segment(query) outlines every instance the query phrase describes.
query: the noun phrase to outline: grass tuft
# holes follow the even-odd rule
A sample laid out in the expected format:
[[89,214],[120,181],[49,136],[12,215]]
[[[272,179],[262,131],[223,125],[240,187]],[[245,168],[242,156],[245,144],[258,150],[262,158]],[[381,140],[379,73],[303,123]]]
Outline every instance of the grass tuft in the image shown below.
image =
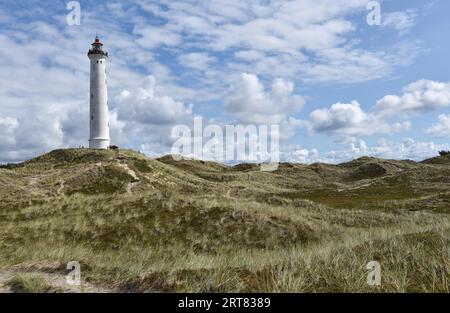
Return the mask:
[[48,284],[44,278],[40,276],[28,274],[16,274],[12,279],[8,281],[7,286],[9,286],[14,293],[52,293],[61,292],[61,289],[55,288]]

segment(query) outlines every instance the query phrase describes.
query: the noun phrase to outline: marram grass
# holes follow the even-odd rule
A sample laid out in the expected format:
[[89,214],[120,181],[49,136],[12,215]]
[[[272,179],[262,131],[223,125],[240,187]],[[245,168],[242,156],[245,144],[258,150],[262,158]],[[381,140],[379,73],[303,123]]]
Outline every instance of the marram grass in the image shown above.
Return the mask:
[[[76,260],[80,263],[83,281],[110,291],[139,292],[449,292],[450,284],[450,209],[450,164],[445,157],[438,162],[389,161],[365,158],[341,165],[315,165],[283,164],[274,173],[262,173],[254,166],[227,167],[219,164],[189,160],[177,162],[167,157],[155,161],[132,151],[97,151],[74,149],[56,151],[17,166],[0,168],[0,286],[2,273],[14,274],[14,284],[3,281],[12,291],[39,292],[55,292],[38,277],[23,276],[31,269],[44,274],[50,270],[48,264],[58,263],[52,274],[66,277],[65,263]],[[376,260],[381,266],[381,286],[368,286],[366,264]]]

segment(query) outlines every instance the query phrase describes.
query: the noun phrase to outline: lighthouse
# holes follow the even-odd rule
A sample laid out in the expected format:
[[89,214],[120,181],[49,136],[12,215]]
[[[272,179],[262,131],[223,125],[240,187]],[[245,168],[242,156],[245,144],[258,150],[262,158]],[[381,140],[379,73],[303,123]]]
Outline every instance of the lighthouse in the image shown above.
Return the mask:
[[108,53],[103,48],[103,44],[97,36],[94,43],[92,43],[92,48],[88,51],[88,56],[90,60],[90,132],[89,147],[92,149],[108,149],[110,144],[109,129],[108,104],[106,65],[107,67]]

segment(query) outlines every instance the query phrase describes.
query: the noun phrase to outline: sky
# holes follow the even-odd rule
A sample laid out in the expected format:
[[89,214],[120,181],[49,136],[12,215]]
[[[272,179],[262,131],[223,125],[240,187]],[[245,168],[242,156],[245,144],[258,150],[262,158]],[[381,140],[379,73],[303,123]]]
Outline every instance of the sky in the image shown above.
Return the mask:
[[100,36],[110,56],[108,67],[108,90],[112,144],[140,151],[154,158],[170,153],[175,140],[172,131],[176,125],[192,125],[194,117],[202,117],[205,125],[279,125],[280,156],[283,161],[308,163],[319,162],[338,163],[363,156],[420,160],[437,155],[438,150],[450,150],[450,41],[446,35],[450,27],[450,0],[380,0],[381,18],[379,25],[369,25],[367,18],[372,11],[367,0],[236,0],[190,1],[184,0],[80,1],[80,25],[73,25],[77,14],[68,1],[1,0],[0,8],[0,163],[19,162],[55,149],[88,146],[89,130],[89,62],[87,52],[96,35]]

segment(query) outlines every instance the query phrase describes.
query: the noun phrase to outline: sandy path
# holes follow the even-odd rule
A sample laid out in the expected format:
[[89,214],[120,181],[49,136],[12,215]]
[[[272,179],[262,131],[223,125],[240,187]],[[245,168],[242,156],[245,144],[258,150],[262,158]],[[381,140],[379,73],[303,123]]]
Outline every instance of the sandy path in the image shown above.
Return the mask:
[[10,288],[6,286],[6,284],[12,277],[13,276],[12,273],[3,271],[0,271],[0,293],[11,293],[11,292]]
[[60,195],[64,195],[63,190],[65,186],[65,182],[63,181],[61,181],[60,184],[61,184],[57,191],[57,194]]
[[139,178],[134,171],[129,168],[127,164],[119,163],[118,165],[122,168],[126,170],[129,175],[132,176],[135,181],[128,184],[126,189],[127,191],[127,193],[132,193],[132,189],[141,182]]
[[48,285],[60,290],[64,293],[103,293],[114,292],[114,290],[110,290],[103,288],[98,287],[86,282],[82,282],[81,286],[73,286],[67,283],[66,276],[62,274],[54,273],[49,273],[37,271],[15,270],[4,270],[0,272],[0,293],[12,293],[13,291],[7,284],[14,276],[19,274],[40,277],[46,281]]

